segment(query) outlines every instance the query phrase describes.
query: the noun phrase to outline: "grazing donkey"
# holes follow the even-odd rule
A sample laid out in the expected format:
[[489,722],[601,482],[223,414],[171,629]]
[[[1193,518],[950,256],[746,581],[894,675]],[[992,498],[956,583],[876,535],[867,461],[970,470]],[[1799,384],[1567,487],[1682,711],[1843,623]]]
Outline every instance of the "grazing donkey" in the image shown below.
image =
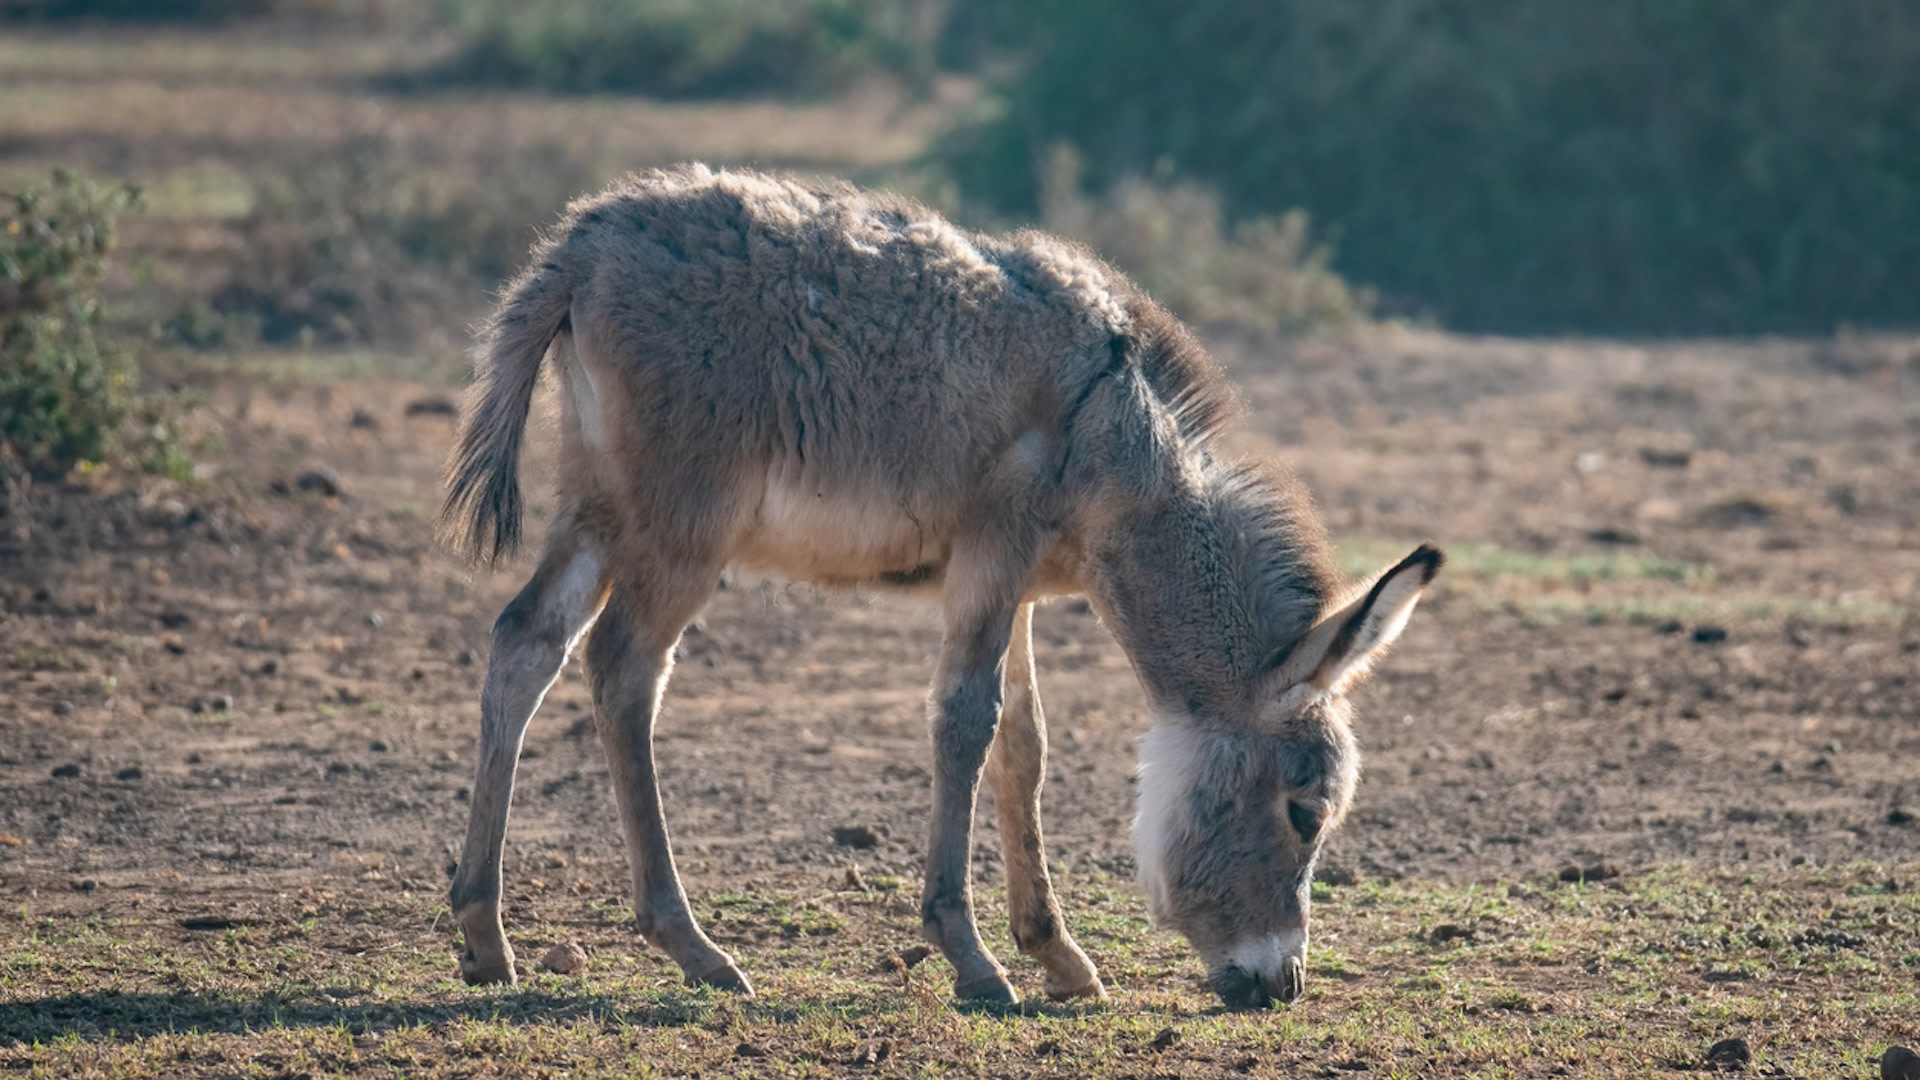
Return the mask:
[[511,552],[519,538],[518,460],[531,398],[552,344],[563,393],[559,504],[539,567],[493,627],[470,825],[449,898],[467,943],[460,967],[469,983],[514,981],[513,955],[500,922],[501,854],[519,748],[530,717],[583,634],[597,729],[608,754],[630,859],[638,928],[695,982],[750,993],[750,982],[697,925],[673,865],[650,742],[675,643],[732,564],[830,585],[908,587],[938,594],[946,629],[929,703],[935,759],[933,826],[923,889],[923,933],[953,964],[957,996],[1013,1003],[1018,995],[976,931],[969,879],[971,827],[982,769],[996,794],[1015,942],[1043,967],[1050,997],[1105,996],[1097,970],[1067,932],[1048,876],[1038,816],[1046,743],[1030,645],[1031,604],[1048,595],[1084,593],[1132,658],[1156,722],[1142,741],[1137,866],[1153,914],[1191,939],[1227,1005],[1258,1006],[1302,992],[1311,865],[1350,802],[1358,767],[1345,693],[1399,633],[1443,556],[1425,545],[1360,590],[1345,590],[1308,497],[1277,468],[1221,460],[1218,436],[1234,400],[1224,376],[1171,316],[1083,248],[1040,234],[970,235],[904,198],[692,165],[637,177],[574,204],[507,291],[478,348],[480,392],[451,460],[443,528],[481,560]]

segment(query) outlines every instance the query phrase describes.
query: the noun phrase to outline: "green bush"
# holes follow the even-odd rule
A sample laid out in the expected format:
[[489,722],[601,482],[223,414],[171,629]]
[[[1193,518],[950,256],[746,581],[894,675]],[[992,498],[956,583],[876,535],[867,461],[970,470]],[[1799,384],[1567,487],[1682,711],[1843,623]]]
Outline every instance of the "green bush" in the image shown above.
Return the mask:
[[931,70],[934,34],[927,27],[939,11],[929,0],[611,0],[550,0],[532,5],[510,0],[468,0],[459,7],[463,46],[431,77],[445,81],[524,86],[564,92],[634,92],[670,97],[758,96],[816,96],[842,89],[860,77],[881,72],[924,78]]
[[1024,55],[1000,118],[952,151],[963,192],[1020,213],[1037,209],[1044,156],[1060,141],[1082,150],[1096,191],[1163,166],[1218,189],[1235,217],[1302,207],[1338,237],[1340,271],[1379,288],[1390,308],[1423,310],[1460,329],[1535,332],[1827,331],[1837,324],[1915,324],[1920,314],[1920,7],[1902,0],[1648,0],[1463,3],[1452,0],[1272,0],[1143,0],[1119,7],[1094,0],[1038,0],[1012,7],[994,37]]
[[127,426],[137,409],[133,362],[100,333],[99,282],[103,260],[112,246],[116,218],[137,199],[129,187],[104,187],[68,172],[56,172],[50,185],[0,200],[0,468],[45,476],[59,476],[78,464],[102,460],[126,447]]
[[47,20],[89,19],[152,22],[219,22],[235,18],[266,14],[288,6],[287,0],[0,0],[0,20]]

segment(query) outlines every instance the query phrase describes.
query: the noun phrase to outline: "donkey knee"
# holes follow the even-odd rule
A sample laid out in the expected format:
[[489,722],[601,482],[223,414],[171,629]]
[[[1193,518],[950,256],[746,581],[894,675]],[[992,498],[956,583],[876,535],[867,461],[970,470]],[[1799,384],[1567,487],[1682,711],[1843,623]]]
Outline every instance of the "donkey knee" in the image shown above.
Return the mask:
[[990,673],[987,677],[972,675],[959,680],[940,697],[933,726],[934,746],[940,762],[976,772],[985,761],[988,749],[994,738],[1002,705],[1002,693],[997,673]]

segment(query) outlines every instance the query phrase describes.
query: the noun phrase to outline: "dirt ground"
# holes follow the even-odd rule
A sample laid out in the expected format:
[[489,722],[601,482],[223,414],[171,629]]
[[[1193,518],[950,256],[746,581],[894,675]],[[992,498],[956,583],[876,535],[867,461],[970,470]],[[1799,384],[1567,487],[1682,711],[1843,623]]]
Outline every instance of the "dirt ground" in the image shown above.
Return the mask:
[[[1219,345],[1246,392],[1250,443],[1294,462],[1361,567],[1427,536],[1456,549],[1455,567],[1358,704],[1367,763],[1353,822],[1330,843],[1325,878],[1499,881],[1567,865],[1912,860],[1920,802],[1916,596],[1920,583],[1920,420],[1912,405],[1920,348],[1909,342],[1634,345],[1483,341],[1388,329],[1339,343]],[[518,581],[515,567],[478,577],[434,549],[429,534],[455,387],[382,382],[221,382],[204,388],[228,451],[187,487],[103,478],[87,490],[36,490],[9,511],[1,544],[0,894],[113,906],[135,892],[191,909],[324,882],[437,891],[463,823],[488,625]],[[659,740],[666,799],[691,889],[814,879],[843,863],[913,879],[926,827],[930,780],[921,701],[938,638],[934,615],[912,601],[737,579],[683,643]],[[1046,797],[1052,856],[1063,865],[1129,875],[1132,745],[1146,721],[1126,660],[1082,603],[1045,607],[1035,637],[1055,746]],[[577,670],[568,671],[535,721],[521,775],[507,865],[515,902],[538,904],[537,880],[615,897],[624,877],[606,776]],[[870,851],[835,846],[833,828],[857,824],[882,837]],[[546,488],[538,461],[527,477],[537,522]],[[984,843],[977,862],[991,877],[999,856]]]

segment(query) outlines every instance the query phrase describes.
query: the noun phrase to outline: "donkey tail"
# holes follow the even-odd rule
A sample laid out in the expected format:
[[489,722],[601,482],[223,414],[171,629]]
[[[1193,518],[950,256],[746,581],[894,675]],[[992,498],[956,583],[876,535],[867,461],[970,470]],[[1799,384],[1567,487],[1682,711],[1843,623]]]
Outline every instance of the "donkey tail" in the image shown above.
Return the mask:
[[531,266],[510,284],[481,333],[475,353],[476,395],[464,418],[461,434],[446,469],[447,494],[436,528],[444,541],[476,562],[489,563],[514,552],[520,543],[522,508],[518,472],[523,437],[541,368],[552,343],[566,327],[575,286],[556,243],[550,240],[536,253]]

